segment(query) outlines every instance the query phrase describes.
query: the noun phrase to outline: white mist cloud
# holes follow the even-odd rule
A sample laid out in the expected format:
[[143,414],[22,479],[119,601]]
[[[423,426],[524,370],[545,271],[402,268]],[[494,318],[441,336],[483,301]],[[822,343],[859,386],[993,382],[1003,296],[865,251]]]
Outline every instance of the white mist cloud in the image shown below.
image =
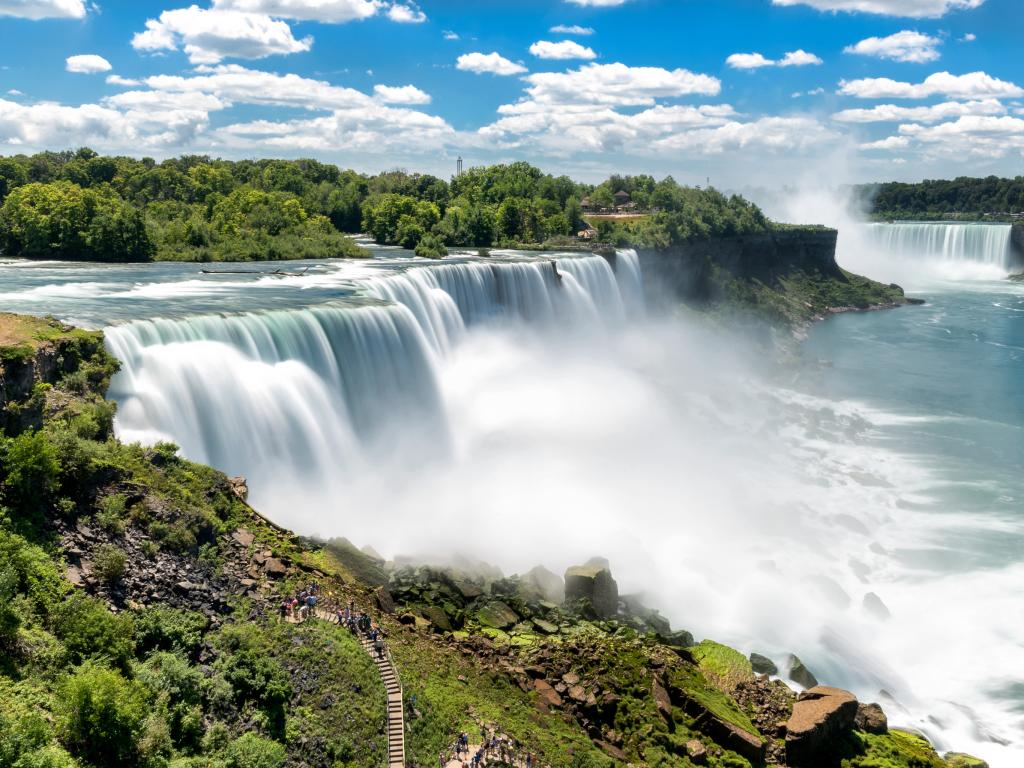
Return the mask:
[[586,27],[578,25],[568,25],[560,24],[550,28],[549,32],[556,34],[561,34],[587,36],[595,34],[595,30],[590,27]]
[[86,14],[86,6],[84,0],[0,0],[0,16],[10,16],[34,20],[38,20],[51,18],[78,19],[84,18]]

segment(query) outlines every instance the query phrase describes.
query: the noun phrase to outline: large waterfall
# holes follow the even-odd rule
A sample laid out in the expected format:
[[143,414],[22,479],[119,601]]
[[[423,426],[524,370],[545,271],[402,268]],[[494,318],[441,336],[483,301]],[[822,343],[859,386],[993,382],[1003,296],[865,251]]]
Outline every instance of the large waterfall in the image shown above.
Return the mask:
[[868,225],[870,242],[895,258],[937,260],[954,263],[970,263],[1009,271],[1011,264],[1011,227],[1007,225],[984,224],[910,223]]
[[435,455],[447,455],[449,439],[447,421],[437,382],[437,365],[475,324],[517,322],[543,327],[545,332],[588,331],[615,325],[644,310],[636,252],[618,252],[615,269],[599,256],[528,259],[474,260],[386,271],[357,281],[358,296],[308,308],[137,321],[107,329],[108,348],[123,364],[110,392],[120,405],[116,424],[121,438],[150,443],[161,439],[177,443],[187,457],[251,477],[257,492],[266,485],[330,478],[333,483],[359,472],[363,464],[429,440]]

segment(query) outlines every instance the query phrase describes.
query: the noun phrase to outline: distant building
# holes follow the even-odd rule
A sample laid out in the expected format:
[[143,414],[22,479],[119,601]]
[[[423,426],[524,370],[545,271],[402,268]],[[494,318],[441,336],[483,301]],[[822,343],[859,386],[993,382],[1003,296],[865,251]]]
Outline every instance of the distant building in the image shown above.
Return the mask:
[[593,203],[589,197],[584,197],[580,203],[582,210],[586,212],[592,212],[594,209]]
[[630,194],[622,190],[620,190],[614,194],[613,199],[616,208],[623,208],[631,204],[632,200]]

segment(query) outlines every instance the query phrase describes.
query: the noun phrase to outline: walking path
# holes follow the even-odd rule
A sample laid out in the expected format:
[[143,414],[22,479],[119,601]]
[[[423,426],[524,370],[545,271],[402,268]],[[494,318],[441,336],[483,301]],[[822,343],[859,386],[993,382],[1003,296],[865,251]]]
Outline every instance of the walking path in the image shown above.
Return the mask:
[[[358,631],[356,637],[362,647],[373,660],[385,685],[387,697],[387,716],[388,768],[405,768],[405,734],[403,692],[401,682],[390,651],[385,647],[382,653],[378,653],[368,634]],[[318,608],[314,612],[315,617],[332,624],[340,624],[337,614]],[[300,620],[292,616],[287,616],[288,623],[300,623]]]

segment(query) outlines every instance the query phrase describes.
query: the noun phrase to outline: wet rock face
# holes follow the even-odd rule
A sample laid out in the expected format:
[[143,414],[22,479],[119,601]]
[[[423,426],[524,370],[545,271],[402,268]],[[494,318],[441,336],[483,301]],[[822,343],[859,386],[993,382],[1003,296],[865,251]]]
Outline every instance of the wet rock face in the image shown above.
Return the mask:
[[858,703],[853,694],[840,689],[823,686],[816,686],[800,695],[793,707],[792,715],[786,725],[786,759],[791,768],[812,768],[824,764],[838,742],[853,729],[858,713]]
[[778,669],[775,663],[769,658],[757,653],[751,653],[749,659],[754,672],[759,674],[778,675]]
[[787,669],[789,679],[805,688],[810,689],[816,687],[818,683],[817,679],[798,657],[794,655],[790,655],[788,660]]
[[855,722],[856,729],[871,734],[882,735],[888,733],[887,717],[881,707],[876,703],[869,704],[859,704]]
[[595,559],[584,565],[570,567],[565,574],[565,603],[570,604],[585,600],[589,602],[598,616],[602,618],[611,618],[618,613],[618,588],[605,561]]

